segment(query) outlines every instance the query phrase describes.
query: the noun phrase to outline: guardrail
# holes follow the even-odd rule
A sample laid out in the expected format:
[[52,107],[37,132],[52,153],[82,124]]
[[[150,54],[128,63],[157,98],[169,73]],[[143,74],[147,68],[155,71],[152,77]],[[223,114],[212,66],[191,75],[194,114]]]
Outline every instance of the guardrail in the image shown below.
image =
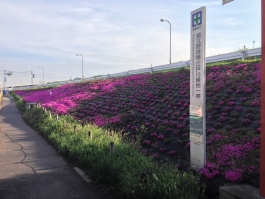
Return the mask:
[[[103,79],[121,77],[138,74],[156,72],[166,70],[174,69],[186,66],[189,66],[189,60],[187,61],[183,61],[175,63],[157,66],[135,70],[131,70],[124,72],[117,73],[100,76],[96,77],[92,77],[84,78],[84,81],[98,80]],[[243,59],[247,57],[258,56],[262,55],[261,54],[261,48],[257,48],[248,50],[242,51],[240,51],[224,54],[213,56],[207,57],[206,59],[206,63],[210,63],[228,60],[231,60],[241,58]],[[39,85],[23,86],[19,86],[13,89],[16,90],[30,89],[37,88],[43,88],[47,87],[58,86],[71,83],[75,83],[82,82],[81,78],[80,80],[70,80],[66,81],[49,83],[44,85],[40,84]]]

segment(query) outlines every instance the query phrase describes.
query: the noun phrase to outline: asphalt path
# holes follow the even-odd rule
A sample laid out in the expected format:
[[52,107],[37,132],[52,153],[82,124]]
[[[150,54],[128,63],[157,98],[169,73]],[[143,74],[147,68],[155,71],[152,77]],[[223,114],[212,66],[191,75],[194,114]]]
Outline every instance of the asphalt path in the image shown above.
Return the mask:
[[65,199],[78,198],[99,199],[108,198],[90,183],[85,182],[72,167],[35,131],[25,124],[20,113],[13,100],[7,97],[4,97],[0,117],[0,199],[30,199],[34,198],[43,199]]

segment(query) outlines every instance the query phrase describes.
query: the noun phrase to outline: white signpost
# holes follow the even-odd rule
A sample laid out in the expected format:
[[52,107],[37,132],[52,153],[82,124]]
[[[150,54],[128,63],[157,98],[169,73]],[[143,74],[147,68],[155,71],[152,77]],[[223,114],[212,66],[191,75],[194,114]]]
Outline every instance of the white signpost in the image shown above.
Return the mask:
[[234,0],[222,0],[222,5],[226,4]]
[[205,109],[206,105],[205,97],[206,77],[205,54],[206,32],[206,7],[202,7],[198,9],[191,12],[191,37],[190,50],[191,48],[190,57],[190,120],[190,156],[191,166],[198,170],[204,166],[206,161],[206,115]]

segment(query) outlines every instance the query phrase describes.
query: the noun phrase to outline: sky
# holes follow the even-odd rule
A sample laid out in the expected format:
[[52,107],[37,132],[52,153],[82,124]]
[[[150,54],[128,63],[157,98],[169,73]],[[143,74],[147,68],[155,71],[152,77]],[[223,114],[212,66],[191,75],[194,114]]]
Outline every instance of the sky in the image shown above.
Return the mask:
[[83,55],[83,77],[89,77],[114,73],[167,64],[169,63],[170,27],[167,22],[161,22],[160,19],[168,20],[171,24],[171,38],[172,52],[171,57],[172,63],[190,60],[190,12],[206,5],[206,57],[237,51],[245,45],[248,48],[261,47],[261,0],[235,0],[223,6],[221,0],[109,0],[0,0],[0,83],[4,85],[4,71],[13,71],[12,75],[7,76],[6,86],[31,84],[31,70],[34,75],[33,84],[43,83],[43,70],[45,83],[49,82],[67,80],[82,76],[82,57],[75,54]]

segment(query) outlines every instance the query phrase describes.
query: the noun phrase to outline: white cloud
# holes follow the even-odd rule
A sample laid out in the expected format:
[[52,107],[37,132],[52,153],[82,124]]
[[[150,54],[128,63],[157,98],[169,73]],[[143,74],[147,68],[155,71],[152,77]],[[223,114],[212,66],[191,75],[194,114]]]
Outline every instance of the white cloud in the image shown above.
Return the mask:
[[231,26],[236,26],[240,25],[244,23],[243,21],[239,21],[236,19],[232,17],[227,18],[223,19],[223,23],[226,25]]

